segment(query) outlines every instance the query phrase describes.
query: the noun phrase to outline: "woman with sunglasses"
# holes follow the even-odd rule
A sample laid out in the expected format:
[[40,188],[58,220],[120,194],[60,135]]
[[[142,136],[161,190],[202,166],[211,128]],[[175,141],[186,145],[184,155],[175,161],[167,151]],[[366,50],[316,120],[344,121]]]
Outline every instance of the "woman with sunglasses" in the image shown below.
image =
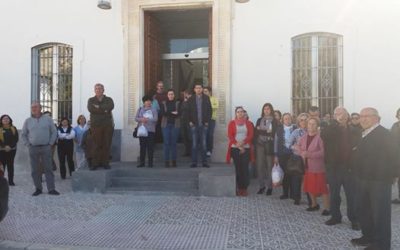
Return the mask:
[[247,188],[249,184],[249,164],[250,160],[254,162],[254,156],[252,152],[252,142],[253,138],[254,128],[253,124],[246,118],[245,114],[245,110],[241,106],[235,108],[235,119],[231,121],[228,125],[228,138],[229,142],[226,160],[229,164],[232,157],[235,166],[237,189],[237,196],[247,196]]

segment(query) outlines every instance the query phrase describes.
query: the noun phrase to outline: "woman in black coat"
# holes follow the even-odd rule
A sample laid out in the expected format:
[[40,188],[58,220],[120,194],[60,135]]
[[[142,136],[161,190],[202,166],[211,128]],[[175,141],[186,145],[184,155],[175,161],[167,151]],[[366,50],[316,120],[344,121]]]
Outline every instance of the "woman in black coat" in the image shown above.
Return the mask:
[[8,171],[8,182],[10,186],[15,186],[14,179],[14,161],[16,153],[18,138],[18,131],[14,125],[13,127],[12,119],[7,115],[2,115],[0,118],[1,123],[0,128],[0,161],[4,167],[4,171]]

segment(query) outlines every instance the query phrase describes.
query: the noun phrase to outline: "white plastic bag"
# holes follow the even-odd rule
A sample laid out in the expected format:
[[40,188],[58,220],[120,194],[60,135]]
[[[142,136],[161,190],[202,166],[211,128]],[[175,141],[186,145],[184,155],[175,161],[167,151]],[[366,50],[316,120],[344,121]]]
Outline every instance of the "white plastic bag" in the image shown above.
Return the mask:
[[148,136],[148,132],[145,126],[144,125],[140,125],[137,132],[137,136],[140,137],[146,137]]
[[272,169],[272,178],[273,186],[277,186],[281,185],[284,175],[284,173],[282,169],[279,165],[280,164],[275,164]]

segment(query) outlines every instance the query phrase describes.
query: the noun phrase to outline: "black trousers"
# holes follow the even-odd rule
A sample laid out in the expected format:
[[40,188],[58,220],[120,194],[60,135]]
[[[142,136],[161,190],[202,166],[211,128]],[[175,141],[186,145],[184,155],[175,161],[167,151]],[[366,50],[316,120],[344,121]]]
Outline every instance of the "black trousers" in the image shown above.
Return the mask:
[[185,148],[185,155],[190,155],[192,147],[191,138],[190,126],[189,125],[187,122],[182,122],[181,124],[181,128],[182,138]]
[[231,148],[231,156],[233,160],[235,166],[236,178],[237,187],[240,189],[247,189],[247,188],[249,184],[249,171],[250,153],[250,149],[245,149],[244,153],[240,154],[240,150],[237,148]]
[[8,175],[8,180],[9,184],[15,183],[14,182],[14,161],[16,153],[16,150],[12,150],[8,152],[4,151],[0,151],[0,161],[3,165],[4,166],[4,170],[7,171]]
[[362,232],[362,235],[371,241],[373,247],[382,250],[389,250],[391,245],[391,198],[392,184],[381,181],[361,180],[359,178],[356,182],[357,186],[356,208]]
[[341,187],[343,186],[346,198],[347,208],[347,216],[350,221],[354,223],[357,222],[356,214],[355,209],[355,203],[354,199],[356,194],[355,191],[355,179],[352,173],[347,170],[346,166],[340,165],[331,165],[327,170],[327,177],[329,186],[330,196],[330,211],[333,219],[338,220],[342,220],[342,215],[340,210],[341,200]]
[[291,182],[292,176],[288,174],[287,174],[286,170],[288,159],[289,161],[290,156],[288,153],[287,155],[283,155],[279,156],[279,164],[284,172],[284,177],[282,182],[283,194],[285,196],[289,196],[290,194],[290,198],[293,198],[293,191],[290,184]]
[[65,179],[66,177],[66,159],[68,164],[69,174],[71,177],[72,173],[75,169],[73,158],[73,144],[69,143],[70,144],[61,144],[59,143],[57,147],[58,157],[59,157],[60,169],[60,174],[62,179]]
[[148,136],[146,137],[139,137],[140,145],[140,163],[144,164],[145,163],[146,153],[147,151],[149,164],[152,164],[153,162],[153,157],[155,142],[155,133],[153,132],[148,132]]

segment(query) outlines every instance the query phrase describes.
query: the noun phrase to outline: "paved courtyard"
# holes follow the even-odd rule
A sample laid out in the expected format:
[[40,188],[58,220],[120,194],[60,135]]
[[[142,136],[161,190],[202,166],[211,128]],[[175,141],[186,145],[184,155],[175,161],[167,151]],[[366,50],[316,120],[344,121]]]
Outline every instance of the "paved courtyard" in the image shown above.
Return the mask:
[[[216,198],[210,197],[147,195],[137,193],[117,194],[94,194],[72,193],[69,179],[62,181],[56,173],[56,186],[62,195],[56,197],[45,194],[32,198],[33,187],[29,172],[19,165],[15,180],[17,186],[10,188],[10,210],[4,221],[0,223],[0,249],[161,249],[180,249],[184,250],[197,249],[310,249],[355,249],[349,242],[350,238],[358,237],[360,233],[351,230],[346,216],[342,224],[328,227],[322,223],[328,218],[321,216],[319,212],[305,212],[305,202],[300,206],[294,206],[290,200],[279,200],[280,190],[269,197],[262,195],[251,195],[245,198]],[[393,206],[392,227],[393,234],[392,249],[400,249],[400,206]],[[254,194],[257,187],[253,184],[250,189]]]

